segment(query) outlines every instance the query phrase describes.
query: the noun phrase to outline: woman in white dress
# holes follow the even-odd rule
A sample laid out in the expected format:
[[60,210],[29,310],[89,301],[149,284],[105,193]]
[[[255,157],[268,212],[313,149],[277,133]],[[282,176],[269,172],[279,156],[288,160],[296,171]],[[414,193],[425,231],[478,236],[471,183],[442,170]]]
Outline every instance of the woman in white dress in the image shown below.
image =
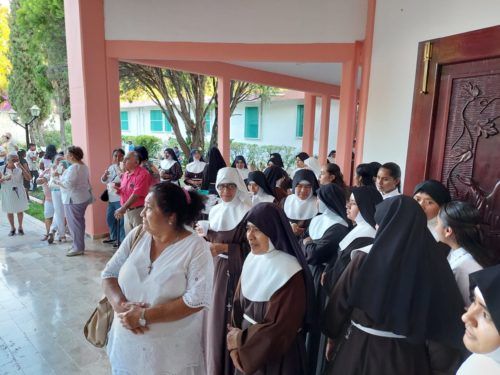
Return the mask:
[[15,235],[16,231],[14,220],[14,214],[17,214],[18,222],[18,234],[24,235],[23,226],[23,212],[28,209],[28,201],[26,192],[25,192],[23,183],[24,179],[29,180],[31,176],[28,172],[19,165],[19,158],[17,153],[10,153],[7,157],[7,162],[0,171],[0,177],[2,205],[3,212],[7,213],[7,216],[11,229],[9,236]]
[[[145,201],[145,207],[142,212],[143,224],[132,231],[106,266],[102,274],[104,291],[115,312],[115,317],[108,338],[107,352],[111,363],[113,374],[148,374],[205,375],[206,371],[203,357],[204,319],[202,310],[210,305],[212,288],[213,266],[212,257],[207,243],[187,228],[200,213],[204,205],[201,197],[195,192],[188,192],[176,185],[165,182],[153,186]],[[140,236],[136,231],[144,231]]]
[[494,259],[489,250],[482,246],[479,224],[482,221],[478,210],[468,203],[455,201],[443,205],[439,212],[437,222],[435,229],[438,235],[439,240],[449,246],[451,250],[447,258],[463,298],[465,306],[469,306],[472,302],[470,298],[469,275],[472,273],[494,264]]
[[66,242],[66,219],[64,211],[64,207],[62,199],[60,186],[56,182],[60,180],[60,176],[64,173],[65,167],[64,161],[64,156],[59,154],[54,157],[53,164],[48,168],[50,175],[49,182],[49,186],[51,193],[54,210],[54,216],[48,238],[48,243],[50,244],[54,242],[55,236],[59,242]]

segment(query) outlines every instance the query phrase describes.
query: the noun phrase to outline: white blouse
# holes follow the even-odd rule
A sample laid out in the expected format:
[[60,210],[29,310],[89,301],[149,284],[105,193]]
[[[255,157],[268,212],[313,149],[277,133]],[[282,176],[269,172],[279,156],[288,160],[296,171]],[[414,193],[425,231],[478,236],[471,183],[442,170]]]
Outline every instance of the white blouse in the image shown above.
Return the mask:
[[68,169],[66,169],[60,179],[61,191],[61,195],[63,204],[81,204],[90,201],[91,197],[89,178],[89,170],[87,166],[83,164],[78,164],[76,163],[71,165]]
[[469,274],[478,271],[482,269],[483,267],[477,263],[470,253],[463,248],[459,248],[454,250],[451,250],[447,258],[454,275],[465,304],[465,306],[469,306],[471,303],[469,285]]
[[[148,303],[152,307],[181,297],[186,305],[193,308],[209,306],[211,301],[213,270],[213,261],[207,242],[193,234],[167,247],[153,263],[149,262],[152,236],[146,232],[130,253],[130,248],[136,233],[136,228],[128,236],[106,266],[102,274],[102,278],[117,277],[120,287],[128,301]],[[203,341],[204,325],[203,312],[197,312],[182,319],[171,322],[149,324],[150,329],[143,335],[136,335],[121,325],[116,315],[108,337],[107,352],[114,372],[137,374],[187,374],[192,375],[205,374],[203,355]]]

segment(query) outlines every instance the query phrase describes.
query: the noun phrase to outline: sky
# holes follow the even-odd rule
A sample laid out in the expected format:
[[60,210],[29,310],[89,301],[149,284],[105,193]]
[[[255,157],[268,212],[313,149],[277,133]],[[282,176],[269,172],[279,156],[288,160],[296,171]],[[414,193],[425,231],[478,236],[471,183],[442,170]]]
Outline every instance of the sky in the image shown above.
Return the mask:
[[10,6],[10,0],[0,0],[0,5],[9,6]]

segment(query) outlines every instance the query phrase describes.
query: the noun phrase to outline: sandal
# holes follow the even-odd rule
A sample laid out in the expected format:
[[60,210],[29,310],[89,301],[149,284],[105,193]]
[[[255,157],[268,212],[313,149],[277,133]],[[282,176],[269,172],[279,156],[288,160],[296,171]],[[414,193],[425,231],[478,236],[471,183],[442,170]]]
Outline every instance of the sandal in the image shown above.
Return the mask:
[[46,241],[48,239],[49,235],[50,234],[46,234],[42,237],[41,241]]
[[50,232],[47,237],[47,240],[49,244],[52,244],[54,241],[54,233],[52,232]]
[[9,236],[14,236],[16,232],[15,229],[13,230],[11,230],[8,235]]
[[19,229],[18,230],[18,234],[20,235],[24,235],[25,234],[22,228],[21,228]]

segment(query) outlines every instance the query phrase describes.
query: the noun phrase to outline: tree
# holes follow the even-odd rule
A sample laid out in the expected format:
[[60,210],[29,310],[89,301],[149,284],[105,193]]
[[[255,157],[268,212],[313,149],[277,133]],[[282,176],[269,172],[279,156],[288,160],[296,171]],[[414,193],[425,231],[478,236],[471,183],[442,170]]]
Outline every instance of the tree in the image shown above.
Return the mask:
[[64,8],[64,0],[23,0],[17,15],[19,27],[26,32],[32,32],[33,41],[39,45],[41,53],[44,59],[45,71],[46,80],[50,83],[50,91],[55,102],[57,111],[61,126],[60,131],[61,143],[62,147],[67,146],[65,127],[64,125],[70,117],[69,87],[68,82],[66,40],[65,31]]
[[[40,47],[33,38],[33,31],[20,27],[17,16],[22,0],[11,0],[11,12],[9,21],[10,29],[10,38],[9,51],[8,55],[11,62],[12,66],[8,79],[8,96],[13,108],[17,111],[22,122],[28,122],[31,118],[30,108],[35,104],[41,109],[39,120],[43,121],[47,117],[50,110],[50,97],[51,87],[46,77],[46,68]],[[43,137],[39,129],[40,122],[36,121],[31,127],[32,138],[37,142],[43,142]]]
[[8,8],[0,5],[0,103],[6,99],[7,93],[7,77],[10,71],[11,67],[10,61],[7,56],[8,51],[9,39],[10,30],[8,22],[8,14],[9,16]]
[[[184,154],[189,155],[191,149],[196,148],[204,151],[205,123],[206,114],[214,105],[217,110],[217,78],[182,72],[161,68],[128,63],[120,63],[120,75],[122,92],[143,90],[154,103],[159,106],[171,125],[176,138]],[[276,89],[244,82],[232,81],[231,86],[230,113],[232,114],[238,104],[253,95],[256,99],[275,91]],[[216,109],[210,145],[217,145],[218,122]],[[182,119],[185,125],[186,138],[182,135],[176,115]]]

